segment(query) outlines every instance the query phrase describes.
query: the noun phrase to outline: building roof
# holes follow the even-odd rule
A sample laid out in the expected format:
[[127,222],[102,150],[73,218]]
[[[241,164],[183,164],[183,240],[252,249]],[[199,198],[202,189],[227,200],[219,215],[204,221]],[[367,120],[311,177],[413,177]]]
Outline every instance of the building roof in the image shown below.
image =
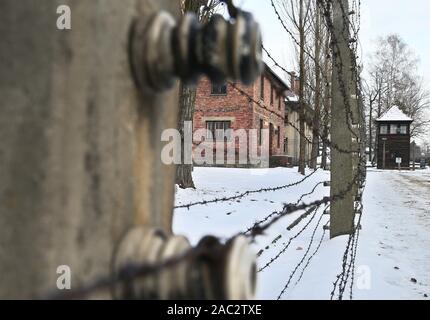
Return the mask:
[[279,76],[265,63],[264,62],[265,67],[265,71],[266,75],[270,76],[277,84],[280,90],[284,92],[289,90],[290,89],[289,87],[284,80],[282,80],[280,76]]
[[398,106],[393,106],[385,112],[382,116],[377,119],[376,120],[376,121],[381,122],[385,122],[385,121],[389,122],[394,121],[399,121],[412,122],[413,120],[412,118],[408,117],[405,113],[400,110]]

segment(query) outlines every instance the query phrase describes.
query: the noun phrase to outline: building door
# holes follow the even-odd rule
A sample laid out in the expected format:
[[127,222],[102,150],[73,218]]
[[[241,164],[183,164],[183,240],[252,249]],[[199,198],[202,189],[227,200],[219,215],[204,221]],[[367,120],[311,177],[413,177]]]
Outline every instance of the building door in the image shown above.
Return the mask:
[[391,167],[392,157],[393,156],[388,146],[387,141],[382,141],[382,153],[381,151],[382,156],[381,163],[381,167],[384,169],[389,168]]

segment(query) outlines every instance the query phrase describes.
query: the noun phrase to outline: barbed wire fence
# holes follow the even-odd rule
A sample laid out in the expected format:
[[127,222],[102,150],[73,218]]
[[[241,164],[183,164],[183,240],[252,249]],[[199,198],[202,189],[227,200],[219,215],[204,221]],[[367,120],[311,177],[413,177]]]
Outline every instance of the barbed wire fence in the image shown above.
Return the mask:
[[[280,299],[284,296],[296,277],[294,284],[296,285],[305,278],[305,273],[320,250],[330,228],[330,221],[324,221],[324,217],[330,217],[332,204],[349,198],[354,192],[354,219],[345,249],[342,256],[341,269],[334,282],[330,298],[342,299],[349,288],[349,298],[353,299],[355,268],[363,210],[362,195],[366,177],[365,158],[365,136],[361,121],[358,124],[358,130],[353,125],[353,108],[356,103],[360,120],[364,113],[363,106],[358,102],[351,102],[349,90],[349,84],[342,71],[346,66],[337,54],[333,53],[333,63],[340,72],[333,72],[333,76],[340,84],[340,91],[344,101],[345,121],[353,139],[357,142],[356,147],[345,148],[341,146],[332,138],[319,134],[319,139],[325,143],[332,151],[353,156],[359,159],[357,168],[351,173],[352,179],[344,183],[342,188],[337,192],[316,200],[304,202],[305,198],[313,195],[319,186],[329,184],[325,180],[315,184],[309,192],[301,194],[295,202],[284,204],[282,210],[266,214],[263,218],[255,222],[239,234],[248,237],[250,242],[267,235],[267,231],[286,217],[294,213],[302,213],[289,224],[287,230],[291,231],[296,227],[301,226],[300,230],[288,239],[284,245],[265,263],[260,263],[259,273],[266,271],[287,252],[294,240],[298,239],[315,222],[311,235],[307,242],[307,247],[299,261],[292,269],[284,286],[276,298]],[[192,257],[204,254],[209,256],[213,253],[202,247],[194,247],[179,255],[167,259],[159,263],[140,265],[128,265],[120,270],[115,278],[105,277],[96,280],[84,288],[73,290],[65,295],[53,297],[62,299],[81,298],[94,291],[104,288],[112,287],[118,281],[129,282],[142,277],[154,276],[166,269],[171,268]],[[238,200],[254,194],[267,193],[289,190],[304,183],[317,173],[321,169],[316,169],[298,181],[280,186],[262,188],[253,190],[248,190],[232,196],[219,197],[175,206],[175,210],[188,209],[198,206],[206,206]],[[325,18],[326,26],[331,38],[333,51],[339,49],[332,18],[332,9],[333,1],[327,0],[317,0],[317,10],[321,10]],[[234,82],[227,83],[251,102],[266,112],[281,119],[300,134],[302,134],[293,122],[285,121],[285,114],[280,114],[259,100],[250,95]],[[360,27],[360,0],[354,0],[352,6],[355,11],[356,19],[351,22],[350,16],[354,15],[349,9],[342,7],[343,17],[353,31],[353,38],[357,40]],[[280,14],[273,0],[269,0],[278,19],[283,27],[295,43],[299,43]],[[358,69],[356,41],[350,43],[351,69]],[[353,72],[353,85],[357,97],[362,95],[359,72]],[[263,47],[265,54],[279,69],[290,76],[291,72],[277,62],[267,48]],[[306,54],[316,63],[321,63],[307,49]],[[257,253],[260,260],[263,256],[264,248]],[[320,238],[316,241],[318,230],[322,230]],[[312,84],[306,82],[312,90]],[[272,241],[273,245],[279,238]],[[229,240],[239,235],[235,234]]]

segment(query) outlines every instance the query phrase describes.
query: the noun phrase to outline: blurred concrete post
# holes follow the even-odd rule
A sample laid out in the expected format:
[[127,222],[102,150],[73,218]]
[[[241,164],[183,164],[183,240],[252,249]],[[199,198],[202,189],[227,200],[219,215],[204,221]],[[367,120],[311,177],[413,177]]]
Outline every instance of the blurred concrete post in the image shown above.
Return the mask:
[[[332,142],[342,150],[352,150],[352,139],[350,117],[351,105],[351,59],[349,43],[350,38],[349,29],[349,11],[348,0],[333,1],[333,64],[332,87],[332,113],[331,132]],[[330,217],[330,238],[352,233],[355,214],[353,206],[353,187],[346,193],[342,199],[339,199],[331,204]],[[353,180],[353,170],[352,153],[341,152],[332,146],[331,151],[331,196],[337,195],[346,191]]]
[[175,0],[65,0],[60,3],[69,6],[71,11],[71,30],[58,30],[57,25],[59,0],[2,0],[0,14],[0,143],[0,298],[38,298],[57,290],[57,267],[64,265],[70,267],[72,290],[98,277],[109,276],[112,255],[119,240],[131,225],[159,227],[170,233],[174,192],[174,166],[164,166],[160,160],[160,137],[163,128],[176,128],[178,88],[167,93],[140,96],[130,72],[128,42],[131,23],[136,16],[145,17],[157,10],[164,9],[179,17],[179,2]]

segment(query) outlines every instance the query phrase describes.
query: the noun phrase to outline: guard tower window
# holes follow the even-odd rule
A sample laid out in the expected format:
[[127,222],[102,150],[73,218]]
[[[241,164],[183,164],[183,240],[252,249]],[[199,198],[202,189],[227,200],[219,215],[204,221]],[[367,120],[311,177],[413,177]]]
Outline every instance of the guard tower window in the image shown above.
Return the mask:
[[387,134],[388,132],[388,126],[386,125],[381,125],[380,128],[380,134]]

